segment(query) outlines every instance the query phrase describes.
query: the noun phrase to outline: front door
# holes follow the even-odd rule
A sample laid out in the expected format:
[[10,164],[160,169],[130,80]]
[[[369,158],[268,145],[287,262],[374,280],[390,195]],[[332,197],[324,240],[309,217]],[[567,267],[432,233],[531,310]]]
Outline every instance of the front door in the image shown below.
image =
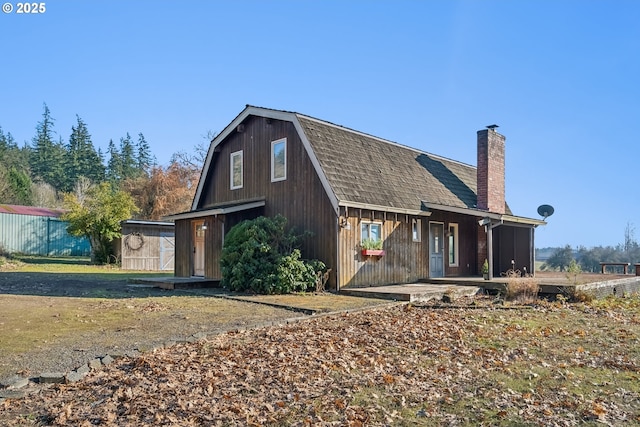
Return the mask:
[[431,278],[435,278],[444,277],[444,224],[442,223],[430,222],[429,227],[429,253],[430,257],[429,270]]
[[193,251],[193,276],[204,276],[205,265],[205,255],[204,251],[205,233],[204,220],[193,221],[193,240],[194,244]]

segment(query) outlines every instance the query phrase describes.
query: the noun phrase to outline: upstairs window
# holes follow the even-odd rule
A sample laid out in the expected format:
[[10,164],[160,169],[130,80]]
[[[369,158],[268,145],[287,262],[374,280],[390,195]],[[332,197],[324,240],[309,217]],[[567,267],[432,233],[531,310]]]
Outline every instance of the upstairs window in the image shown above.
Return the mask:
[[238,189],[243,187],[243,150],[231,153],[230,160],[230,177],[231,189]]
[[286,179],[286,137],[272,142],[271,145],[271,182],[281,181]]

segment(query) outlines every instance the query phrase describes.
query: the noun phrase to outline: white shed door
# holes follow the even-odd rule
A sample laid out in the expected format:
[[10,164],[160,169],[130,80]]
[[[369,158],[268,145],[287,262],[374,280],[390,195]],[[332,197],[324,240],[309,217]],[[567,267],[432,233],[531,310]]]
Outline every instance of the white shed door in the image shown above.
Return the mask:
[[175,248],[175,234],[172,232],[160,232],[160,270],[174,270]]

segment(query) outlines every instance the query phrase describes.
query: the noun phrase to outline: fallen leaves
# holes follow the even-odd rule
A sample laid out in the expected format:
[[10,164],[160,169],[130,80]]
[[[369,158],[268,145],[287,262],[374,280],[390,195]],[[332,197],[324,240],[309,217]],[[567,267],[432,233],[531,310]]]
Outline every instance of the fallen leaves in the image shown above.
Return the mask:
[[636,420],[640,414],[637,346],[640,327],[624,318],[609,306],[603,316],[596,310],[575,310],[569,307],[503,312],[491,310],[431,309],[427,306],[407,305],[316,318],[279,327],[224,333],[209,340],[157,350],[134,359],[122,359],[78,384],[61,386],[15,404],[29,405],[56,425],[190,425],[392,425],[426,420],[426,424],[537,424],[567,426],[590,420],[614,424]]

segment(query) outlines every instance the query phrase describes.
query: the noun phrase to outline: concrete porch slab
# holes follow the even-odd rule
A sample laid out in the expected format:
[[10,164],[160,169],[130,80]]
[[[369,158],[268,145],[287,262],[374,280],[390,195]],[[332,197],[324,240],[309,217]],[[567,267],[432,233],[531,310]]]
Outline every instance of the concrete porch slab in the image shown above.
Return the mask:
[[405,284],[359,288],[353,288],[341,289],[339,293],[343,295],[354,296],[412,302],[425,302],[434,299],[441,299],[446,294],[451,295],[454,300],[459,297],[476,295],[482,289],[478,286],[450,284],[440,284],[413,283]]

